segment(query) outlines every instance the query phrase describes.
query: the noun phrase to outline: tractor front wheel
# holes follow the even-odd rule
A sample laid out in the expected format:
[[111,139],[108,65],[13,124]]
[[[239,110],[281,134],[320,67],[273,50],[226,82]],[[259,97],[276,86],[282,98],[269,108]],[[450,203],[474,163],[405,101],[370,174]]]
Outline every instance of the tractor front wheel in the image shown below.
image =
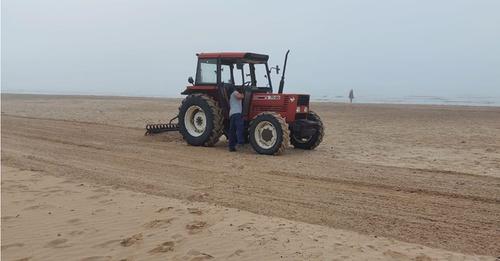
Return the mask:
[[284,119],[279,114],[272,112],[264,112],[255,117],[250,124],[249,137],[252,148],[259,154],[274,155],[282,153],[289,145],[289,130],[288,125]]
[[317,147],[322,141],[324,134],[324,127],[321,119],[318,114],[317,114],[311,110],[308,114],[307,119],[313,121],[317,122],[319,126],[317,127],[316,131],[312,136],[299,138],[300,137],[295,137],[292,133],[291,138],[291,142],[294,147],[300,149],[311,150]]
[[207,95],[201,94],[192,94],[184,99],[179,109],[179,113],[178,117],[179,121],[179,131],[188,144],[195,146],[214,146],[218,141],[222,134],[223,124],[223,117],[222,112],[216,101]]

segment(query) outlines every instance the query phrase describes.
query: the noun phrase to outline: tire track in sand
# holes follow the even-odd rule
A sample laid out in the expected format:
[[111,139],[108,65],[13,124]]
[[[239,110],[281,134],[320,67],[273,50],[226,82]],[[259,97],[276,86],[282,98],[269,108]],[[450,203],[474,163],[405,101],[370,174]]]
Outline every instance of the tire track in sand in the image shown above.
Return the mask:
[[[264,157],[249,153],[241,153],[238,160],[245,161],[244,168],[234,171],[227,162],[234,162],[235,157],[220,147],[212,148],[189,147],[178,143],[153,142],[137,129],[64,121],[2,116],[2,156],[4,164],[28,168],[37,168],[51,174],[74,177],[108,185],[117,185],[143,192],[185,199],[192,199],[211,202],[264,214],[395,238],[406,241],[474,254],[495,254],[500,252],[500,246],[495,240],[500,233],[500,211],[498,200],[500,193],[499,178],[473,176],[370,165],[334,160],[326,166],[303,165],[280,165],[287,157]],[[467,184],[460,187],[457,182]],[[288,157],[294,157],[293,150]]]

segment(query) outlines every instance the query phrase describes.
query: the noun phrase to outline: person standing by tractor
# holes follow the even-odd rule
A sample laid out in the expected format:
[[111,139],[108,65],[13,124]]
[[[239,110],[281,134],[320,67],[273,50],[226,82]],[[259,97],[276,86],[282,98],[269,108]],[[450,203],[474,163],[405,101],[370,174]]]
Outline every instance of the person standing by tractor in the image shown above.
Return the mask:
[[236,145],[243,145],[245,141],[243,133],[244,129],[244,124],[242,116],[242,100],[245,96],[237,90],[239,89],[234,88],[230,96],[230,108],[229,115],[230,119],[229,134],[229,151],[233,152],[236,151]]
[[354,96],[353,89],[351,89],[349,93],[349,97],[350,103],[352,103],[354,98]]

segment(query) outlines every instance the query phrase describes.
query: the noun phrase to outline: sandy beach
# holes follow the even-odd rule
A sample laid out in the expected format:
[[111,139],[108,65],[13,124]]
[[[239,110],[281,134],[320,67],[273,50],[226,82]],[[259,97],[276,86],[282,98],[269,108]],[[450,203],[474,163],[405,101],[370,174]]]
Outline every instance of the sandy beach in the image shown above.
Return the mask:
[[180,99],[2,94],[2,153],[2,260],[193,260],[218,259],[247,260],[371,260],[494,260],[500,253],[500,107],[474,107],[458,106],[313,103],[311,107],[322,117],[326,127],[325,140],[315,151],[288,150],[284,155],[274,157],[257,155],[249,147],[238,153],[228,153],[225,139],[212,148],[187,146],[177,132],[144,137],[144,123],[165,121],[176,115]]

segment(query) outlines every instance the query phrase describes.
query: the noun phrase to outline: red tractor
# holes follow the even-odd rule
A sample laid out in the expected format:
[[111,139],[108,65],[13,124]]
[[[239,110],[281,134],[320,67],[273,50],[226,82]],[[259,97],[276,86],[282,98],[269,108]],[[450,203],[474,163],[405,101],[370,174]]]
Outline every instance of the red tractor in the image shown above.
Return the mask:
[[[324,133],[323,123],[318,115],[309,109],[310,96],[303,94],[283,94],[284,78],[289,50],[286,54],[278,92],[274,94],[271,79],[272,70],[279,74],[279,66],[268,68],[268,55],[244,52],[233,52],[203,53],[197,54],[198,58],[196,78],[189,77],[188,82],[193,85],[186,87],[182,94],[187,96],[182,102],[177,117],[171,120],[169,124],[150,124],[146,125],[147,134],[169,131],[179,131],[188,144],[196,146],[214,146],[223,134],[227,136],[229,128],[229,95],[228,90],[235,88],[240,89],[244,95],[242,116],[244,120],[247,140],[256,152],[262,154],[274,155],[283,152],[290,144],[299,149],[313,149],[321,143]],[[179,123],[172,123],[177,118]]]

